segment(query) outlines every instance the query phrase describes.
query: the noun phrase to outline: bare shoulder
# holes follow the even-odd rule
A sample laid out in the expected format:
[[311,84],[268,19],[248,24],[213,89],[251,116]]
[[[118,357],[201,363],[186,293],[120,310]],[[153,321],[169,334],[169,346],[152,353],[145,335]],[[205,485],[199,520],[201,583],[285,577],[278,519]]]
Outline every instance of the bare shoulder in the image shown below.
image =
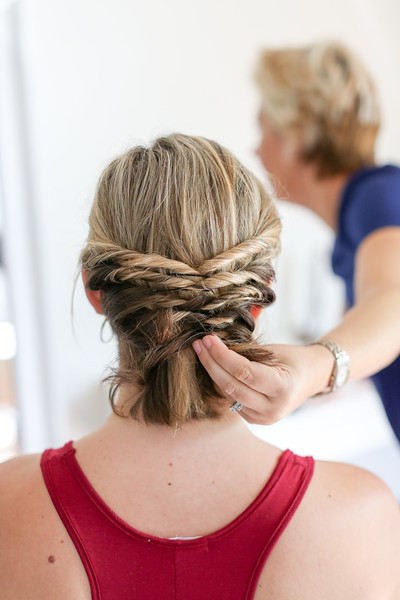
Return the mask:
[[359,468],[339,463],[316,461],[315,472],[305,496],[289,525],[275,547],[266,566],[263,585],[265,590],[276,584],[276,593],[270,597],[278,599],[293,600],[300,597],[309,600],[323,598],[327,600],[345,599],[358,600],[395,600],[400,597],[400,509],[391,491],[380,479],[371,473]]
[[27,469],[35,469],[40,463],[41,454],[30,454],[26,455],[17,456],[0,463],[0,477],[10,477]]
[[397,508],[397,504],[391,491],[385,483],[377,476],[371,472],[359,467],[343,463],[324,461],[315,461],[314,481],[315,491],[323,495],[328,491],[328,497],[332,497],[329,492],[334,492],[342,498],[347,498],[353,500],[355,496],[361,495],[366,499],[373,499],[377,501],[387,501],[392,502]]
[[394,531],[398,533],[400,542],[400,510],[397,502],[393,494],[386,484],[378,477],[372,473],[361,468],[341,463],[316,461],[314,478],[310,486],[310,499],[319,504],[321,508],[334,514],[339,513],[342,519],[352,521],[354,530],[357,525],[362,525],[364,531],[377,529],[382,532],[382,528],[385,523],[390,524]]
[[2,541],[7,539],[6,535],[11,535],[10,544],[15,538],[16,529],[25,527],[26,523],[26,516],[30,516],[31,521],[34,516],[41,503],[46,500],[46,492],[41,474],[40,465],[40,455],[36,454],[17,457],[0,464],[0,517],[1,537]]
[[40,520],[45,521],[43,510],[46,506],[45,490],[41,480],[40,463],[40,455],[28,455],[12,459],[0,465],[0,588],[1,592],[0,596],[8,598],[13,594],[18,597],[17,581],[22,578],[17,565],[25,564],[29,573],[29,555],[34,555],[38,547],[40,536]]
[[[40,467],[40,455],[28,455],[15,458],[0,465],[0,598],[6,600],[57,598],[61,600],[67,597],[82,598],[90,597],[87,593],[87,582],[77,559],[71,542],[54,508],[44,483]],[[64,579],[69,576],[69,568],[79,589],[66,597],[66,590],[70,592],[71,584]]]
[[390,600],[397,598],[400,590],[400,572],[398,568],[400,561],[400,509],[391,491],[382,480],[370,472],[350,465],[332,462],[316,461],[314,478],[310,485],[309,496],[304,505],[305,510],[315,510],[314,515],[318,514],[311,531],[314,542],[329,550],[333,570],[338,569],[342,574],[342,580],[348,586],[355,585],[354,594],[362,590],[359,598],[386,598]]
[[18,508],[22,508],[25,503],[32,501],[32,493],[36,496],[37,492],[41,487],[40,458],[38,454],[17,457],[0,464],[0,519],[4,518],[9,511],[14,512]]

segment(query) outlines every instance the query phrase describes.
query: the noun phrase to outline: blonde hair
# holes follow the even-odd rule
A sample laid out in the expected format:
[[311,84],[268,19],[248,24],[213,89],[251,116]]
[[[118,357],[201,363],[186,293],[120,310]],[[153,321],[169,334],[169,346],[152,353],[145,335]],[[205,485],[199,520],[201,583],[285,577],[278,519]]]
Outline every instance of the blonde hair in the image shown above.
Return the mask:
[[146,422],[167,424],[175,428],[189,419],[217,416],[216,398],[221,398],[208,375],[197,359],[191,345],[196,338],[213,333],[223,338],[227,345],[252,360],[266,361],[272,356],[252,338],[255,323],[250,311],[251,304],[267,306],[275,299],[269,285],[275,276],[271,263],[279,249],[280,222],[274,203],[263,186],[229,151],[212,141],[202,138],[175,134],[157,140],[149,147],[135,147],[112,162],[101,175],[89,220],[90,230],[87,243],[81,254],[82,268],[88,271],[87,288],[100,291],[102,309],[119,341],[120,364],[112,379],[110,398],[115,409],[115,394],[120,384],[133,382],[141,388],[140,396],[133,401],[130,410],[131,417],[141,416]]
[[278,50],[263,50],[254,73],[262,95],[261,110],[274,130],[286,136],[299,153],[301,158],[316,165],[318,175],[322,177],[343,172],[351,172],[374,163],[374,148],[376,136],[380,125],[380,111],[375,87],[366,69],[357,57],[342,44],[324,42],[302,47],[286,48]]

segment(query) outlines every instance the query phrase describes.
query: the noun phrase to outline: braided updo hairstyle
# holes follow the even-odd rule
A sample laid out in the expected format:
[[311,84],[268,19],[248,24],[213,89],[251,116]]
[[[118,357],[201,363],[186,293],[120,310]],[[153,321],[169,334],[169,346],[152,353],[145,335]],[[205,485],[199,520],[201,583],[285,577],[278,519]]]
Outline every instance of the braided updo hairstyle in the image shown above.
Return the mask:
[[99,182],[89,221],[90,229],[87,243],[81,254],[81,267],[87,271],[86,288],[100,291],[101,308],[119,341],[120,361],[111,378],[110,400],[115,411],[116,392],[121,384],[134,383],[141,391],[132,401],[129,414],[134,418],[140,417],[149,423],[161,423],[176,428],[189,419],[217,417],[220,393],[198,360],[190,344],[196,339],[212,332],[222,338],[228,347],[252,360],[267,362],[272,356],[252,338],[255,322],[250,312],[251,304],[266,306],[273,302],[274,295],[269,286],[274,277],[271,262],[279,250],[280,223],[274,203],[262,185],[229,151],[212,141],[202,138],[176,134],[157,139],[150,147],[135,147],[112,162],[104,171]]

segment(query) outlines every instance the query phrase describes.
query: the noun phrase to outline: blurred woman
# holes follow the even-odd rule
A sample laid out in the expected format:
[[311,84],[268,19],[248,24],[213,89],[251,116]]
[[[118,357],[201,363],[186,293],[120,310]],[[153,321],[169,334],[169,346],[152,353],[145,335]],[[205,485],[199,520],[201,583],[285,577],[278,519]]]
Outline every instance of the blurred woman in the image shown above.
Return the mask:
[[90,217],[90,233],[81,258],[87,297],[95,309],[107,318],[119,343],[119,365],[111,377],[112,415],[102,427],[90,435],[44,454],[22,457],[0,466],[0,596],[2,600],[83,600],[180,599],[185,600],[286,599],[396,600],[400,590],[400,514],[390,491],[373,474],[340,464],[318,462],[283,451],[254,437],[220,389],[215,387],[193,352],[192,342],[206,333],[214,333],[250,361],[271,362],[274,357],[253,338],[255,305],[266,307],[275,299],[269,287],[274,275],[271,262],[279,249],[280,224],[273,201],[256,178],[224,148],[204,138],[175,135],[158,139],[150,148],[136,147],[111,163],[102,175]]
[[[341,386],[350,378],[372,377],[396,436],[400,440],[400,170],[394,165],[376,166],[375,161],[375,142],[380,124],[380,114],[374,85],[366,69],[352,52],[340,44],[317,43],[304,47],[265,51],[261,54],[256,74],[261,94],[260,125],[262,135],[258,153],[265,167],[281,185],[281,191],[288,200],[311,209],[335,231],[336,239],[332,257],[333,270],[345,282],[348,309],[341,323],[318,340],[320,353],[317,357],[313,346],[289,346],[271,347],[279,359],[279,366],[261,368],[229,353],[217,339],[209,338],[200,359],[219,386],[230,390],[231,397],[244,405],[242,415],[249,420],[269,424],[290,412],[311,395],[328,393]],[[324,373],[324,385],[320,385],[320,375]]]

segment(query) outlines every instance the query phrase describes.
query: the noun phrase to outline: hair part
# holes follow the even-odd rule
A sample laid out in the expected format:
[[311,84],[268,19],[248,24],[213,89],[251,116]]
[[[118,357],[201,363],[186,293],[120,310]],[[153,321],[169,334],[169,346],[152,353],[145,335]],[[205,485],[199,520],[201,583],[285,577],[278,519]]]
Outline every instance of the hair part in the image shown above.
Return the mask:
[[112,162],[104,171],[99,182],[89,220],[90,228],[87,243],[81,254],[81,267],[87,270],[87,288],[100,291],[102,309],[118,340],[120,353],[119,365],[111,377],[110,399],[114,410],[117,391],[120,385],[135,383],[141,394],[131,402],[130,415],[150,423],[164,423],[174,428],[191,419],[216,417],[219,413],[217,399],[222,397],[193,351],[192,341],[209,333],[217,334],[231,348],[250,359],[264,362],[271,359],[271,353],[259,346],[252,336],[255,324],[250,309],[252,304],[267,306],[275,300],[270,284],[274,278],[272,260],[279,251],[280,221],[273,201],[259,181],[225,148],[207,139],[176,134],[158,139],[148,148],[140,146],[130,150]]
[[256,67],[255,77],[261,92],[261,109],[272,128],[288,138],[304,161],[314,163],[320,177],[355,171],[375,163],[374,150],[376,137],[380,126],[380,112],[376,89],[368,72],[357,56],[342,44],[338,43],[321,42],[306,46],[262,51]]

